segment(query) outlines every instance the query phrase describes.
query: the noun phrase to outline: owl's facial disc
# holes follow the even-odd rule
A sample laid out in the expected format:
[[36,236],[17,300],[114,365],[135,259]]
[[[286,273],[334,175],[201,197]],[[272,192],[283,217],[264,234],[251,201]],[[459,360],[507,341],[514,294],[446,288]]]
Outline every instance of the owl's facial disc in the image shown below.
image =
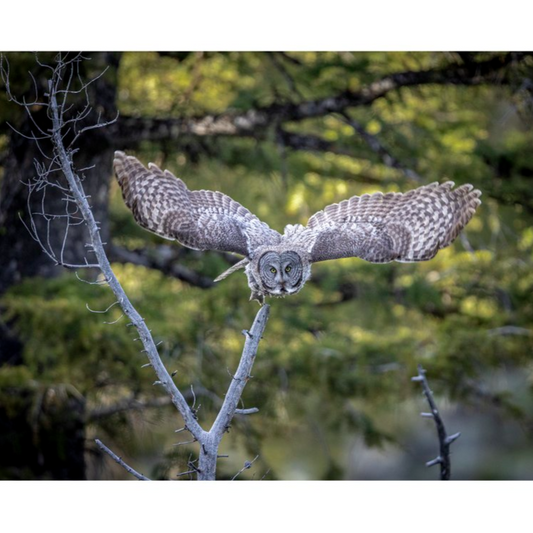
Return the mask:
[[261,278],[261,282],[266,292],[271,295],[281,297],[295,293],[299,291],[303,285],[302,280],[302,263],[300,257],[296,252],[290,251],[280,253],[270,251],[263,254],[259,261],[258,265]]

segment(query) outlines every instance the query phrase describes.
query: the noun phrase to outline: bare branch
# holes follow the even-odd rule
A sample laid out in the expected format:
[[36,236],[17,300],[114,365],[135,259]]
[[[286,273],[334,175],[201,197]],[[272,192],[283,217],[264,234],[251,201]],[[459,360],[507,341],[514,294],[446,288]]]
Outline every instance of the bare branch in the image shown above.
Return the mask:
[[237,404],[250,377],[258,346],[263,334],[269,315],[270,306],[264,304],[259,311],[255,319],[251,330],[245,332],[246,341],[240,363],[234,376],[231,382],[223,404],[216,419],[212,427],[212,431],[221,437],[229,426],[237,408]]
[[191,444],[197,442],[197,439],[194,438],[188,441],[184,441],[173,444],[173,446],[177,447],[178,446],[186,445]]
[[232,481],[236,479],[243,471],[251,468],[253,464],[259,457],[259,455],[258,455],[251,461],[246,461],[244,464],[243,468],[233,476]]
[[199,440],[205,433],[198,423],[182,394],[176,386],[161,360],[151,334],[142,318],[133,306],[122,288],[111,267],[101,240],[99,229],[85,195],[81,181],[73,167],[71,156],[64,147],[62,131],[64,125],[60,107],[57,101],[57,89],[64,67],[63,63],[59,62],[49,83],[49,99],[52,123],[52,139],[61,168],[69,184],[72,195],[89,230],[91,246],[97,258],[98,264],[124,312],[138,331],[146,353],[158,378],[157,383],[163,386],[172,399],[172,401],[183,417],[187,426],[195,438]]
[[440,480],[449,480],[451,473],[450,450],[450,446],[460,435],[460,433],[456,433],[448,437],[442,418],[439,413],[426,377],[426,372],[421,365],[418,365],[418,375],[411,378],[411,380],[422,384],[424,394],[431,409],[431,413],[421,413],[422,416],[427,418],[432,417],[435,423],[437,431],[439,443],[439,455],[434,459],[426,463],[426,466],[440,465]]
[[94,310],[90,308],[88,304],[86,304],[86,307],[90,312],[95,313],[103,314],[107,313],[110,309],[119,303],[120,302],[116,301],[115,302],[111,304],[104,310]]
[[5,86],[7,97],[8,95],[8,100],[26,109],[34,105],[48,105],[38,101],[39,92],[35,78],[31,72],[29,73],[33,83],[33,88],[35,92],[35,98],[32,102],[21,101],[16,98],[11,89],[10,80],[10,67],[8,59],[4,54],[0,54],[0,76]]
[[189,475],[189,479],[192,479],[192,475],[194,474],[198,474],[199,470],[196,464],[199,460],[193,460],[191,455],[190,454],[187,464],[189,470],[186,471],[181,473],[176,474],[176,477],[180,477],[185,475]]
[[199,479],[206,480],[215,479],[217,454],[219,444],[225,432],[228,431],[244,389],[249,379],[259,344],[264,332],[269,315],[269,306],[265,304],[259,310],[250,331],[245,332],[245,344],[239,365],[235,374],[232,379],[222,406],[216,418],[200,451],[199,472]]
[[257,413],[260,410],[257,408],[248,408],[246,409],[237,409],[235,410],[235,414],[242,415],[248,415]]
[[139,473],[127,464],[119,457],[106,446],[98,439],[95,439],[96,444],[100,449],[106,453],[116,462],[121,466],[129,473],[135,477],[139,480],[144,481],[151,481],[151,479]]
[[[38,193],[32,202],[28,199],[29,222],[25,224],[30,234],[47,256],[57,264],[70,268],[97,267],[103,275],[94,282],[81,280],[89,284],[108,285],[114,294],[116,301],[103,310],[86,309],[96,313],[106,313],[118,303],[124,312],[117,321],[126,315],[130,326],[135,327],[147,357],[156,377],[154,384],[164,388],[169,398],[140,403],[130,398],[87,415],[89,421],[127,409],[139,409],[150,406],[172,403],[183,417],[185,428],[192,436],[192,440],[176,444],[181,445],[200,442],[200,453],[197,469],[194,461],[189,464],[189,473],[197,473],[199,479],[215,479],[219,443],[236,414],[245,415],[257,412],[256,408],[236,409],[250,373],[269,313],[269,306],[265,305],[258,312],[250,332],[246,332],[246,338],[240,363],[224,400],[216,399],[222,406],[210,431],[204,431],[197,420],[196,390],[191,387],[192,407],[176,385],[162,362],[152,335],[144,320],[133,306],[113,272],[101,238],[99,225],[93,214],[88,195],[84,192],[83,177],[74,167],[73,158],[77,151],[70,142],[66,147],[67,135],[74,136],[74,140],[89,130],[111,125],[112,121],[101,122],[99,117],[93,126],[78,127],[92,112],[87,87],[96,80],[84,83],[80,75],[79,62],[85,59],[80,55],[64,57],[58,53],[54,68],[38,63],[50,70],[51,77],[48,81],[46,110],[52,128],[38,131],[50,133],[41,140],[51,144],[50,154],[38,147],[47,163],[35,162],[36,176],[26,184],[29,190],[28,198]],[[64,258],[70,227],[84,223],[88,233],[88,241],[85,246],[86,253],[94,253],[95,261],[78,264],[67,263]],[[165,266],[161,259],[136,253],[137,263],[168,270],[172,275],[208,288],[213,282],[176,264]],[[46,193],[49,186],[58,191],[64,204],[60,213],[48,213]],[[146,479],[132,469],[99,441],[97,445],[137,478]],[[69,103],[68,96],[77,93],[84,95],[86,102],[77,113]],[[35,216],[44,219],[44,231],[37,229]],[[115,248],[115,254],[131,258],[128,251]],[[212,397],[213,393],[197,387],[199,393]],[[77,78],[82,89],[74,90],[72,85]],[[38,144],[41,139],[33,133],[29,138]],[[58,241],[52,239],[58,229],[62,232]],[[2,64],[2,76],[7,75]],[[235,259],[228,256],[230,263]]]

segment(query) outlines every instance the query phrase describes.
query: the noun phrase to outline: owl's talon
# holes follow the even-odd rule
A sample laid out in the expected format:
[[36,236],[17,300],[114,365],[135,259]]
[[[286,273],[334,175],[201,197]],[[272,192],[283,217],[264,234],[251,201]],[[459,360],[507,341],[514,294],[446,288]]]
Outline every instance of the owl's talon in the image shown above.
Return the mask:
[[252,292],[250,297],[250,301],[257,301],[261,307],[264,303],[264,295],[261,294],[257,292]]

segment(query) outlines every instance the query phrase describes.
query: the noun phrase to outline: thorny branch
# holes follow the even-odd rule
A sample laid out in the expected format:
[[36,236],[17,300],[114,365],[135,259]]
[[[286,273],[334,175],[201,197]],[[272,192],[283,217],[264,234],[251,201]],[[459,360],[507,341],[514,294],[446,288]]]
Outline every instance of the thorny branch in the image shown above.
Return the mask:
[[257,460],[259,456],[257,456],[251,461],[246,461],[244,464],[243,468],[233,476],[232,481],[233,481],[245,470],[250,469],[255,461]]
[[96,444],[100,449],[106,453],[116,462],[121,466],[129,473],[138,479],[142,481],[149,481],[151,479],[139,473],[122,460],[122,459],[113,452],[98,439],[95,439]]
[[423,391],[432,412],[428,412],[421,413],[421,416],[434,419],[437,431],[439,443],[439,455],[434,459],[425,463],[428,467],[440,464],[440,480],[449,480],[451,474],[450,445],[460,436],[460,432],[452,435],[448,436],[442,419],[438,410],[426,377],[426,372],[421,365],[418,365],[418,375],[411,378],[411,380],[422,384]]
[[[38,103],[46,109],[52,127],[46,130],[39,128],[38,134],[32,133],[30,138],[36,142],[46,163],[35,162],[37,177],[27,184],[31,195],[35,190],[43,191],[42,210],[35,212],[30,210],[30,224],[26,227],[45,253],[58,265],[74,268],[96,267],[100,269],[104,279],[97,284],[107,284],[115,295],[116,302],[103,311],[95,311],[104,313],[118,303],[138,333],[149,362],[157,377],[155,384],[162,386],[183,418],[186,430],[193,436],[192,442],[200,442],[199,466],[194,469],[198,479],[215,480],[218,446],[232,419],[239,412],[237,406],[250,373],[269,313],[269,306],[265,305],[259,310],[251,330],[246,339],[242,357],[236,375],[238,382],[232,381],[217,418],[210,431],[205,431],[199,424],[194,406],[190,407],[186,399],[175,384],[160,358],[157,347],[145,322],[128,298],[112,269],[101,239],[99,226],[94,216],[82,183],[83,178],[75,168],[73,157],[76,151],[71,140],[74,133],[74,141],[85,131],[109,126],[110,122],[101,122],[100,116],[92,126],[79,127],[80,121],[86,119],[92,112],[87,88],[96,78],[84,83],[79,74],[79,63],[88,59],[79,54],[72,56],[57,54],[54,66],[40,64],[50,75],[44,101]],[[85,224],[89,234],[89,242],[86,246],[97,260],[84,264],[69,264],[63,260],[63,251],[68,238],[68,229],[74,224]],[[44,217],[47,222],[61,217],[65,222],[63,243],[59,252],[50,245],[51,228],[49,223],[47,234],[43,237],[37,232],[34,216]],[[60,214],[47,213],[45,205],[47,187],[59,187],[64,194],[65,212]],[[11,94],[9,82],[9,65],[2,56],[0,69],[10,100],[28,110],[37,100],[38,94],[31,104],[18,100]],[[86,105],[72,117],[67,114],[73,107],[68,102],[68,96],[79,93],[85,94]],[[131,473],[140,479],[148,479],[136,472],[97,440],[97,445]],[[46,140],[53,148],[47,151],[41,143]],[[74,78],[80,82],[75,90],[71,84]],[[62,175],[67,183],[57,181]],[[252,412],[240,410],[243,415]]]
[[217,453],[218,447],[223,436],[229,429],[233,418],[236,413],[239,400],[248,381],[252,377],[251,373],[259,343],[263,335],[269,315],[270,307],[265,304],[259,309],[250,331],[243,331],[246,339],[241,359],[236,372],[232,379],[221,408],[205,441],[200,450],[199,473],[199,479],[213,479],[216,468]]

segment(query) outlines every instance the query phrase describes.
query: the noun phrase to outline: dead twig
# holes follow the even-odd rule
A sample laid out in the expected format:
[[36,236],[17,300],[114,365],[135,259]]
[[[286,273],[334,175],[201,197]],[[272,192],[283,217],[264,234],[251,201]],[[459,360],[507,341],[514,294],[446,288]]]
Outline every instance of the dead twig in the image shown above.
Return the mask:
[[438,410],[431,390],[426,377],[426,372],[421,365],[418,365],[418,375],[411,378],[411,381],[422,383],[423,392],[430,406],[431,412],[425,412],[421,413],[421,417],[433,418],[437,431],[439,443],[439,455],[434,459],[425,463],[428,467],[440,464],[440,480],[449,480],[451,473],[450,450],[450,445],[460,436],[460,432],[452,435],[448,436],[442,419]]
[[251,468],[253,464],[259,457],[259,455],[258,455],[251,461],[246,461],[244,464],[243,468],[233,476],[232,481],[236,479],[243,471]]
[[131,467],[126,463],[106,446],[98,439],[94,439],[98,447],[112,458],[116,462],[121,466],[128,472],[139,480],[144,481],[151,481],[151,479],[141,474]]

